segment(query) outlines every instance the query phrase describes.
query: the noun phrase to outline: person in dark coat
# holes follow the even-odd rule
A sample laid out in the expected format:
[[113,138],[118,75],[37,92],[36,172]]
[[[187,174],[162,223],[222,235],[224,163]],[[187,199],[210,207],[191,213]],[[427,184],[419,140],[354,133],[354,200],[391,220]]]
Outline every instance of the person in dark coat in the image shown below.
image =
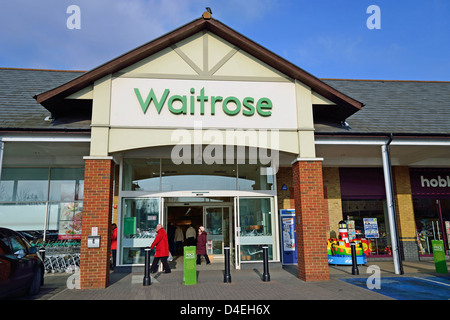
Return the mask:
[[201,265],[201,258],[202,254],[205,258],[207,266],[208,264],[209,266],[210,262],[206,249],[207,235],[205,231],[203,226],[200,226],[198,230],[197,243],[196,249],[197,257],[197,265]]
[[175,236],[175,227],[171,221],[168,226],[167,235],[168,233],[169,250],[173,256],[175,253],[175,244],[174,240]]
[[168,237],[166,232],[160,223],[156,227],[157,235],[151,246],[152,250],[156,245],[156,251],[154,257],[153,262],[150,269],[151,273],[156,273],[159,261],[160,259],[162,263],[165,273],[170,273],[171,271],[167,261],[169,254],[169,250]]

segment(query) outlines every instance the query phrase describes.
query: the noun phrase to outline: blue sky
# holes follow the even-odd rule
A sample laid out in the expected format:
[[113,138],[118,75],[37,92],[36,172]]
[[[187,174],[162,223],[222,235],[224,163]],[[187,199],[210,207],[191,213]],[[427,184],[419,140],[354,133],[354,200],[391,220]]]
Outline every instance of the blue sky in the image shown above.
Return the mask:
[[[244,0],[39,0],[15,0],[0,2],[0,67],[70,70],[89,70],[200,17],[207,6],[212,7],[213,17],[310,73],[321,78],[406,80],[427,80],[450,81],[450,0]],[[65,12],[70,5],[77,5],[80,9],[80,29],[67,29],[67,21],[73,14]],[[373,12],[366,12],[370,5],[376,5],[380,10],[380,29],[369,29],[366,23],[372,16]]]

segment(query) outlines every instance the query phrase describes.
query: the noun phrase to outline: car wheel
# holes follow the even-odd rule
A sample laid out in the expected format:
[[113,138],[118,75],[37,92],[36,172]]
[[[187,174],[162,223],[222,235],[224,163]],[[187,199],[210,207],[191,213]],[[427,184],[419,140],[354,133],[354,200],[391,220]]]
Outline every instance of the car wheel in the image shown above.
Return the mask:
[[31,295],[35,295],[39,293],[41,284],[41,275],[40,268],[37,268],[37,269],[32,279],[31,285],[30,286],[28,292]]

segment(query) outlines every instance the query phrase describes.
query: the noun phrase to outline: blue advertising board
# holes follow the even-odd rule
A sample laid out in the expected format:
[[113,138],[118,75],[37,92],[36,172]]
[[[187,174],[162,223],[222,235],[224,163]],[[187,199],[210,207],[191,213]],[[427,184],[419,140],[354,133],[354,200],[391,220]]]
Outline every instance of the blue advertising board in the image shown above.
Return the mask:
[[285,265],[298,264],[296,236],[295,213],[295,209],[281,209],[280,212],[280,216],[281,222],[280,224],[281,228],[281,234],[282,264]]

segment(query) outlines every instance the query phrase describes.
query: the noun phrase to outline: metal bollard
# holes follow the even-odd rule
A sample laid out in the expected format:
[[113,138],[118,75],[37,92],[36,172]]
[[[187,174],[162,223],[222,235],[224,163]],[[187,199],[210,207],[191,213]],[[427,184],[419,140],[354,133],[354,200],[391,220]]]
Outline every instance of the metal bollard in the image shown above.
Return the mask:
[[224,283],[231,283],[230,264],[230,247],[226,247],[224,248],[225,258],[225,266],[224,279]]
[[356,247],[356,243],[355,242],[351,242],[351,247],[352,265],[352,275],[359,275],[359,271],[357,265]]
[[150,268],[150,251],[151,251],[150,247],[147,247],[144,249],[145,253],[145,268],[144,272],[143,285],[146,286],[151,285]]
[[265,245],[261,248],[263,248],[263,261],[264,269],[262,277],[262,279],[265,283],[266,282],[270,281],[269,267],[268,258],[268,245]]
[[46,251],[44,247],[39,248],[39,252],[38,250],[40,256],[43,262],[44,260],[45,262],[45,253]]

